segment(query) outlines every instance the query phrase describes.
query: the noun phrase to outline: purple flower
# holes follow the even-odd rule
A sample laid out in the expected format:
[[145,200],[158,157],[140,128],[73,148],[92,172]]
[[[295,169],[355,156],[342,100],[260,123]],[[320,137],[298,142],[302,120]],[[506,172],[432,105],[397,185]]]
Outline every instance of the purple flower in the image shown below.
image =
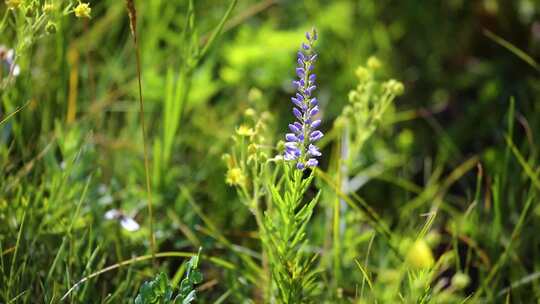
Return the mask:
[[286,140],[284,158],[287,161],[296,161],[296,169],[303,170],[309,167],[315,167],[319,164],[316,158],[322,155],[318,148],[314,143],[323,137],[323,133],[317,129],[321,124],[321,120],[313,118],[319,114],[318,99],[312,96],[316,88],[316,76],[313,72],[315,61],[317,57],[313,48],[314,43],[317,38],[317,34],[314,29],[310,32],[306,33],[306,42],[302,44],[297,57],[298,66],[295,71],[298,78],[292,82],[298,92],[291,99],[294,106],[292,111],[297,120],[288,126],[291,133],[285,135]]

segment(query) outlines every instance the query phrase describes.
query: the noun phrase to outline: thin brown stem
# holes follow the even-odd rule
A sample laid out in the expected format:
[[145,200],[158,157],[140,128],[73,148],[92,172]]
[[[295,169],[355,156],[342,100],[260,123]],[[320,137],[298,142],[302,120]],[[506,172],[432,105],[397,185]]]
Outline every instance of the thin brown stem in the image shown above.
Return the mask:
[[156,262],[155,258],[156,248],[154,231],[153,226],[153,216],[151,184],[150,178],[149,161],[147,147],[146,131],[144,111],[144,105],[142,89],[142,85],[140,51],[137,38],[137,31],[136,24],[137,20],[134,0],[126,0],[126,6],[128,11],[130,22],[131,31],[133,39],[136,56],[136,61],[139,95],[139,100],[141,128],[143,143],[144,162],[147,196],[148,215],[149,217],[150,243],[151,251],[154,262]]

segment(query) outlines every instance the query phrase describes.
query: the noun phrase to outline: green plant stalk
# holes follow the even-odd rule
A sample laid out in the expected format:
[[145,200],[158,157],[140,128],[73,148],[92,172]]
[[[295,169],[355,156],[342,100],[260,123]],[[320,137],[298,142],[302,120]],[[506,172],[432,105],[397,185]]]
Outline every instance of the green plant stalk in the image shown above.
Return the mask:
[[308,203],[304,204],[302,198],[314,177],[313,170],[308,178],[303,179],[303,171],[298,170],[289,164],[284,164],[284,182],[281,187],[279,183],[269,185],[273,206],[272,212],[267,212],[265,222],[268,238],[266,242],[270,262],[273,286],[276,293],[274,297],[279,303],[300,303],[309,302],[315,287],[316,273],[311,270],[311,266],[315,260],[315,256],[310,256],[304,252],[306,243],[306,229],[314,208],[318,200],[320,193]]
[[156,252],[156,248],[153,224],[152,196],[150,176],[149,161],[147,145],[144,109],[144,104],[142,88],[142,76],[140,54],[140,50],[138,44],[136,22],[137,22],[136,11],[134,4],[134,0],[126,0],[126,7],[127,7],[129,16],[132,36],[135,50],[138,85],[139,101],[139,107],[143,145],[144,161],[147,199],[147,203],[149,222],[149,235],[151,251],[152,255],[154,256]]

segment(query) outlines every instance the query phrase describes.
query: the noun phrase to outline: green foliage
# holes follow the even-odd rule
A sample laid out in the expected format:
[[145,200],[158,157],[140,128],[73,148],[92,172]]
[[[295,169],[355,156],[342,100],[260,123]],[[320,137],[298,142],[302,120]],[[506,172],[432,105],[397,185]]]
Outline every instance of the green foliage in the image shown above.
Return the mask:
[[138,294],[135,299],[135,304],[152,304],[156,303],[165,304],[169,303],[184,304],[189,304],[196,300],[196,294],[195,285],[201,283],[204,277],[198,268],[198,266],[200,255],[200,250],[198,255],[192,257],[187,263],[186,270],[186,274],[180,285],[177,295],[174,297],[174,291],[166,274],[162,272],[156,276],[153,280],[143,283]]
[[289,164],[283,164],[283,179],[277,185],[269,185],[272,201],[272,209],[265,213],[263,245],[267,249],[271,266],[272,280],[278,292],[274,296],[279,303],[307,303],[314,302],[314,296],[317,286],[317,275],[313,268],[316,256],[311,253],[307,252],[307,244],[306,231],[308,224],[318,200],[318,193],[311,201],[304,203],[303,197],[314,178],[313,170],[308,178],[302,179],[303,172],[295,169]]
[[[151,259],[141,124],[139,117],[136,60],[124,1],[32,0],[0,0],[0,50],[13,50],[13,58],[0,51],[0,282],[0,303],[131,303],[143,290],[148,301],[189,301],[204,271],[204,291],[197,293],[197,303],[518,303],[534,303],[540,296],[540,254],[537,235],[540,227],[538,135],[540,131],[539,25],[540,7],[532,0],[431,1],[401,0],[274,1],[270,0],[222,1],[136,0],[139,43],[152,189],[154,231],[158,255]],[[314,172],[297,173],[281,161],[283,133],[292,116],[289,109],[297,45],[311,26],[318,28],[317,96],[323,118],[320,167]],[[205,250],[203,270],[182,262],[202,246]],[[137,231],[124,228],[127,220],[137,223]],[[18,75],[9,70],[17,65]]]

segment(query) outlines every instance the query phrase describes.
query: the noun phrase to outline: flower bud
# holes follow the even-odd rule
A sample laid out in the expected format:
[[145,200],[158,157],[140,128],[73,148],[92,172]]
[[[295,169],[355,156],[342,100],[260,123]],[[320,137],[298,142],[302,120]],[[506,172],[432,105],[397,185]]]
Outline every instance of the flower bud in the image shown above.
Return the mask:
[[378,69],[382,66],[380,61],[379,60],[379,59],[374,56],[370,56],[367,61],[367,65],[369,69],[374,70]]
[[370,72],[364,67],[361,66],[357,68],[355,72],[356,75],[360,82],[365,81],[369,78],[370,74]]
[[453,287],[459,290],[464,288],[468,286],[470,282],[470,278],[467,274],[459,272],[453,276],[451,281]]
[[434,264],[434,260],[431,249],[424,240],[416,240],[413,244],[408,251],[407,256],[407,261],[412,267],[420,269],[425,268],[429,268]]
[[56,33],[56,27],[55,23],[54,23],[50,21],[47,24],[45,30],[46,28],[47,33],[52,34]]

